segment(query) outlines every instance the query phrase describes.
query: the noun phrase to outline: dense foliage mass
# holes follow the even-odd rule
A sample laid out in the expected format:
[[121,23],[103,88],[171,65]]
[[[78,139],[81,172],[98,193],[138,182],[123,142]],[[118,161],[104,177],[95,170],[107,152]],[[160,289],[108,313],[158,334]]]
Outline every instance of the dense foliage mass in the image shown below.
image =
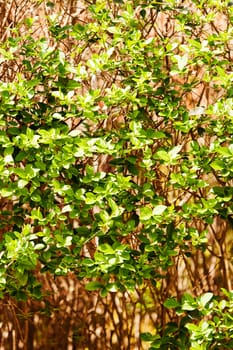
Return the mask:
[[[177,322],[165,324],[153,334],[145,333],[141,339],[151,342],[151,349],[233,349],[232,305],[232,245],[230,225],[233,211],[232,197],[233,151],[233,90],[232,86],[233,32],[233,8],[224,1],[128,1],[115,1],[111,4],[104,0],[85,2],[88,22],[76,21],[65,26],[57,15],[49,16],[49,37],[34,35],[34,20],[30,17],[11,30],[11,34],[0,46],[1,81],[0,128],[0,190],[1,200],[0,287],[2,296],[8,294],[18,299],[43,298],[43,290],[37,278],[39,272],[48,272],[56,276],[73,272],[79,279],[87,279],[87,290],[99,290],[102,297],[112,292],[134,291],[136,287],[152,286],[158,295],[158,305],[168,308]],[[19,34],[23,25],[27,34]],[[53,2],[48,2],[47,6],[53,8]]]

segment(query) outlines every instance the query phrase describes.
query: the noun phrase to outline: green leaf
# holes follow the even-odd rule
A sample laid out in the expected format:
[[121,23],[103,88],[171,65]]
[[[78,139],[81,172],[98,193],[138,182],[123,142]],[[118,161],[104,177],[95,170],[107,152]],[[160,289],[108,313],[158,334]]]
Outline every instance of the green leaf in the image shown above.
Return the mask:
[[88,192],[87,194],[86,192],[86,198],[85,200],[86,204],[90,205],[95,204],[96,204],[97,200],[95,195],[92,193]]
[[168,152],[164,150],[161,150],[157,152],[156,155],[158,158],[164,161],[169,163],[171,158],[170,157],[169,153]]
[[148,332],[143,332],[145,333],[141,333],[140,337],[142,341],[151,342],[157,338],[158,336],[156,335],[152,335],[152,334]]
[[45,248],[46,247],[45,244],[39,243],[35,245],[34,248],[36,250],[41,250]]
[[163,205],[159,205],[155,207],[154,206],[152,213],[153,215],[157,216],[162,215],[167,208],[167,206]]
[[140,212],[139,216],[141,221],[148,221],[152,216],[153,215],[152,208],[148,207],[144,206],[146,207],[142,207],[140,208]]
[[92,291],[98,290],[103,288],[103,286],[100,282],[94,281],[90,281],[92,282],[87,283],[85,287],[87,289],[85,290]]
[[218,159],[214,160],[214,161],[210,163],[210,165],[214,170],[219,171],[223,170],[226,166],[225,162],[223,160]]
[[200,306],[204,308],[210,301],[213,297],[213,293],[209,292],[204,294],[200,297],[199,302]]
[[172,160],[177,158],[179,153],[181,150],[183,146],[182,145],[178,145],[176,146],[169,151],[169,155],[171,159]]
[[182,298],[182,304],[181,302],[182,306],[181,305],[182,309],[182,310],[187,311],[192,311],[196,309],[197,309],[198,305],[194,298],[189,294],[187,293],[185,293]]
[[194,332],[199,332],[199,326],[196,325],[191,323],[187,323],[185,326],[189,331]]
[[168,308],[175,308],[180,307],[180,303],[174,298],[170,298],[168,299],[164,302],[164,306]]
[[188,62],[188,56],[189,55],[185,54],[181,56],[179,55],[174,55],[174,58],[177,60],[178,64],[178,69],[181,71],[185,68]]
[[28,183],[28,181],[26,180],[20,179],[18,182],[18,187],[21,189],[25,187]]
[[106,254],[115,254],[115,252],[112,247],[108,244],[102,244],[98,246],[98,250],[101,252],[105,253]]

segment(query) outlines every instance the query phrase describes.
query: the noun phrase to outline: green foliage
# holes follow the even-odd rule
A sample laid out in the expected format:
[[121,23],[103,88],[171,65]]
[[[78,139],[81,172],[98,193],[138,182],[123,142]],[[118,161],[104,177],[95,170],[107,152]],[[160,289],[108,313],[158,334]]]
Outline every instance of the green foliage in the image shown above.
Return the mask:
[[[192,1],[185,7],[182,2],[126,1],[114,1],[114,12],[106,1],[98,0],[88,5],[90,22],[63,26],[55,16],[48,17],[50,39],[33,38],[33,20],[29,19],[24,23],[28,28],[28,34],[21,36],[15,27],[12,31],[12,35],[0,44],[0,59],[2,70],[0,116],[0,187],[1,205],[0,282],[1,296],[8,294],[20,299],[29,297],[42,298],[40,286],[37,279],[37,270],[57,276],[72,272],[80,278],[88,278],[87,288],[90,292],[98,289],[103,297],[109,292],[134,290],[148,281],[156,287],[174,264],[196,254],[209,254],[210,246],[208,233],[215,218],[229,219],[233,212],[232,198],[233,150],[233,103],[231,59],[233,9],[224,1],[209,1],[207,10],[204,1]],[[197,299],[185,293],[181,302],[171,297],[164,304],[184,316],[179,325],[168,323],[163,336],[144,334],[142,339],[152,341],[151,349],[207,349],[232,348],[232,328],[231,323],[232,295],[226,293],[229,300],[220,301],[208,292]],[[162,15],[161,24],[167,17],[173,32],[166,34],[156,19]],[[222,31],[216,29],[219,12],[226,17],[228,25]],[[53,8],[52,1],[46,5]]]
[[164,304],[167,308],[175,309],[180,318],[179,324],[172,322],[167,324],[163,336],[157,334],[153,335],[149,333],[145,333],[141,335],[142,339],[147,342],[151,342],[149,350],[156,349],[207,350],[211,349],[215,350],[220,349],[232,349],[233,343],[233,325],[232,321],[233,301],[233,294],[223,289],[224,298],[222,299],[213,296],[213,293],[208,292],[195,299],[190,294],[184,294],[180,302],[172,298],[167,299]]

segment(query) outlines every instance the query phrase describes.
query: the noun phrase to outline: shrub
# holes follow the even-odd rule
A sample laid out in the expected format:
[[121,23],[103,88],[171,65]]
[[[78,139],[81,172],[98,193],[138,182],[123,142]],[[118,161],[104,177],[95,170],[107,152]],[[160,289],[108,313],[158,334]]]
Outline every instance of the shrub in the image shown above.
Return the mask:
[[[210,291],[220,295],[220,288],[231,289],[231,244],[229,239],[232,210],[232,174],[233,170],[232,117],[232,8],[224,1],[208,1],[208,8],[203,1],[182,2],[114,1],[99,0],[92,3],[86,2],[89,20],[64,25],[57,15],[48,17],[49,37],[40,36],[35,39],[33,18],[29,18],[11,32],[11,36],[1,43],[0,170],[1,220],[1,244],[0,281],[1,295],[9,294],[19,299],[38,298],[43,296],[37,272],[48,272],[55,276],[73,273],[79,278],[88,280],[86,288],[90,291],[99,290],[103,297],[110,292],[134,291],[137,286],[153,285],[160,313],[167,297],[173,295],[177,298],[185,292],[193,292],[200,299],[192,299],[195,304],[213,294],[201,294]],[[231,302],[217,301],[206,305],[218,316],[195,324],[182,321],[182,332],[187,329],[192,334],[187,340],[187,331],[178,346],[182,349],[189,344],[194,349],[216,348],[222,340],[221,327],[228,327],[221,304]],[[152,339],[152,348],[167,346],[162,343],[172,329],[168,319],[175,315],[165,311],[165,338]],[[231,344],[231,329],[224,337],[226,344]],[[20,27],[27,28],[27,34],[22,34]],[[198,307],[193,310],[204,317]]]

